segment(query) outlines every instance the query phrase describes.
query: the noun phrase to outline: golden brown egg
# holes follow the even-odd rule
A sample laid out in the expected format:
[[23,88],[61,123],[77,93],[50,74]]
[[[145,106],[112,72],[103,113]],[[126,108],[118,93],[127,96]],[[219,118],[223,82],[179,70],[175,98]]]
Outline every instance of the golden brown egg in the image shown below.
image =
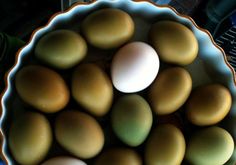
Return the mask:
[[180,23],[172,21],[164,20],[166,21],[160,21],[152,25],[149,35],[150,41],[156,50],[161,60],[165,62],[172,63],[180,65],[187,65],[193,62],[196,57],[198,53],[198,42],[195,36],[191,30],[185,26]]
[[28,112],[19,117],[15,120],[10,128],[9,139],[9,146],[12,154],[16,161],[20,164],[24,165],[28,165],[39,164],[44,158],[48,152],[52,142],[52,134],[49,122],[48,121],[44,116],[38,113],[34,112]]
[[121,10],[117,9],[102,9],[97,11],[96,11],[87,16],[83,22],[82,26],[82,30],[88,42],[92,45],[99,48],[104,49],[109,49],[118,47],[122,45],[128,41],[133,36],[134,30],[134,23],[131,17],[125,12]]
[[94,115],[98,116],[102,116],[106,114],[110,108],[113,98],[113,89],[112,84],[109,78],[103,70],[96,65],[94,64],[82,64],[76,68],[73,74],[72,81],[72,94],[75,100],[87,110]]
[[185,102],[189,96],[192,89],[192,80],[190,74],[184,69],[180,67],[173,67],[165,70],[160,73],[159,74],[154,82],[151,87],[149,92],[149,96],[150,100],[153,110],[156,114],[163,115],[169,114],[172,113],[180,108]]
[[232,102],[231,94],[227,88],[220,84],[209,84],[195,89],[192,93],[186,105],[186,109],[187,117],[189,121],[196,125],[203,126],[205,126],[215,124],[222,120],[228,113],[230,110]]
[[67,104],[69,100],[69,91],[64,80],[63,79],[58,73],[48,68],[42,66],[36,65],[29,65],[31,66],[26,66],[19,71],[16,75],[15,83],[16,87],[18,93],[22,99],[24,101],[35,108],[43,112],[49,113],[53,113],[58,111],[64,108]]
[[82,112],[77,111],[73,110],[75,111],[65,111],[60,114],[59,115],[56,119],[55,126],[55,132],[56,138],[60,145],[68,151],[74,155],[80,158],[85,159],[91,158],[98,154],[101,150],[103,148],[104,142],[104,136],[102,128],[100,126],[96,120],[90,116]]
[[171,165],[180,165],[184,157],[185,151],[186,146],[184,137],[182,133],[178,128],[173,125],[169,124],[164,124],[156,127],[152,132],[147,142],[145,152],[145,159],[146,165],[164,165],[162,164]]
[[127,148],[114,148],[104,151],[95,161],[95,165],[130,165],[142,165],[142,161],[140,157],[134,150]]

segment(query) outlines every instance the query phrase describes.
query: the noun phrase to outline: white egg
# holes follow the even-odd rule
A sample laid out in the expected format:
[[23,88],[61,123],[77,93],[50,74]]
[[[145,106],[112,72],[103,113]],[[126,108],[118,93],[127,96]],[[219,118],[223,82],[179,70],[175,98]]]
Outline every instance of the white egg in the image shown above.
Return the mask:
[[118,90],[125,93],[131,93],[140,91],[148,87],[154,80],[159,70],[159,64],[160,66],[159,58],[155,50],[149,45],[145,43],[141,42],[133,42],[124,46],[118,50],[118,51],[115,55],[112,61],[111,71],[111,75],[113,84],[117,90]]
[[55,157],[48,160],[41,165],[85,165],[87,164],[82,161],[78,159],[71,157],[63,156],[59,156],[61,157]]

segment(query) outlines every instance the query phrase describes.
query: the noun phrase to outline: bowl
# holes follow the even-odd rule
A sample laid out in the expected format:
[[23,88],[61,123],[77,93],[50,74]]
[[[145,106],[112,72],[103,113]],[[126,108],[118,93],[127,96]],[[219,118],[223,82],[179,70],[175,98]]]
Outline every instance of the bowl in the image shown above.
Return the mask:
[[[14,79],[17,71],[23,66],[30,63],[39,63],[34,59],[33,52],[36,42],[46,33],[58,29],[69,29],[77,31],[80,28],[81,20],[91,12],[98,9],[106,7],[122,9],[130,14],[134,20],[136,28],[135,34],[132,40],[137,41],[147,41],[146,33],[149,29],[151,24],[159,20],[167,19],[176,21],[181,23],[188,27],[195,35],[198,41],[199,46],[199,50],[197,58],[193,63],[185,67],[190,73],[194,82],[193,87],[212,82],[218,82],[226,86],[231,91],[233,102],[230,112],[226,118],[219,124],[230,132],[235,141],[236,139],[236,133],[235,129],[236,123],[236,79],[234,70],[226,60],[226,56],[222,48],[219,47],[214,41],[210,33],[206,30],[198,27],[194,21],[190,17],[180,14],[173,8],[169,6],[160,6],[145,0],[101,0],[97,1],[94,1],[90,3],[78,3],[72,6],[71,8],[64,12],[53,15],[46,25],[35,30],[27,44],[17,52],[14,66],[7,72],[5,79],[6,87],[4,91],[1,95],[1,119],[0,123],[2,144],[1,142],[1,155],[7,165],[12,165],[16,164],[8,148],[8,137],[9,125],[19,114],[23,112],[24,106],[16,94],[14,83]],[[88,58],[89,61],[96,61],[100,60],[109,61],[106,56],[101,55],[98,59]],[[230,164],[234,164],[236,160],[233,155]]]

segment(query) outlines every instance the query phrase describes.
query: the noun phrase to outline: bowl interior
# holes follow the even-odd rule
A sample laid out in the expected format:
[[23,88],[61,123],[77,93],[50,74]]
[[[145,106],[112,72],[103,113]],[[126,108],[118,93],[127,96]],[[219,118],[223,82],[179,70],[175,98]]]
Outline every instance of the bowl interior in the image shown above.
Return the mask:
[[[9,164],[10,165],[15,164],[7,146],[8,142],[7,137],[11,121],[18,116],[22,114],[23,111],[28,108],[18,97],[14,86],[14,78],[17,71],[23,66],[30,63],[38,63],[34,58],[34,47],[38,40],[45,34],[56,29],[71,29],[80,33],[80,26],[83,19],[85,17],[92,11],[108,7],[119,8],[129,13],[134,18],[136,30],[132,41],[143,41],[148,42],[147,35],[151,24],[160,20],[175,20],[185,25],[193,31],[198,41],[199,47],[199,51],[197,59],[191,64],[185,67],[190,73],[194,82],[193,87],[212,82],[217,82],[221,83],[230,89],[233,99],[233,104],[230,113],[223,122],[219,123],[233,135],[234,139],[236,139],[236,133],[233,125],[236,125],[236,88],[233,70],[226,61],[223,51],[216,46],[213,42],[213,40],[206,31],[200,30],[193,21],[186,17],[181,16],[168,7],[155,6],[149,2],[143,1],[137,2],[129,0],[101,0],[88,4],[78,4],[66,12],[57,15],[52,18],[47,25],[35,31],[32,36],[29,42],[18,54],[17,62],[8,75],[7,80],[7,88],[1,100],[2,112],[1,122],[0,124],[2,132],[4,136],[3,145],[3,153]],[[111,57],[102,51],[93,50],[89,50],[88,54],[87,61],[99,62],[103,63],[105,62],[109,63]],[[107,52],[110,54],[115,53],[112,50]],[[94,54],[97,54],[95,58]]]

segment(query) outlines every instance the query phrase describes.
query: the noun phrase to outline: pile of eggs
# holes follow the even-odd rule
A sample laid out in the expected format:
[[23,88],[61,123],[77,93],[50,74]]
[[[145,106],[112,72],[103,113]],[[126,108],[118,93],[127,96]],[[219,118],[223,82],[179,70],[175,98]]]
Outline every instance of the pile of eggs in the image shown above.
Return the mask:
[[[23,165],[84,165],[88,163],[98,165],[155,165],[159,164],[178,165],[185,162],[197,165],[222,165],[230,159],[234,149],[234,140],[226,130],[215,125],[223,119],[230,111],[232,100],[229,90],[219,83],[208,84],[192,89],[192,82],[191,75],[183,66],[190,64],[196,59],[198,52],[198,43],[192,31],[184,25],[170,20],[161,20],[152,25],[148,35],[149,43],[137,41],[130,42],[135,30],[135,25],[130,15],[122,10],[106,8],[95,11],[88,15],[82,22],[81,33],[66,29],[52,31],[42,36],[36,44],[34,51],[35,57],[41,65],[30,64],[21,68],[17,73],[15,79],[16,90],[21,100],[25,103],[28,110],[11,123],[8,138],[9,149],[16,162]],[[86,61],[86,56],[90,48],[104,51],[115,50],[110,62],[106,69],[98,64]],[[62,148],[61,154],[49,154],[54,146]],[[170,64],[165,68],[158,68],[163,64]],[[194,129],[190,131],[185,131],[190,128]]]

